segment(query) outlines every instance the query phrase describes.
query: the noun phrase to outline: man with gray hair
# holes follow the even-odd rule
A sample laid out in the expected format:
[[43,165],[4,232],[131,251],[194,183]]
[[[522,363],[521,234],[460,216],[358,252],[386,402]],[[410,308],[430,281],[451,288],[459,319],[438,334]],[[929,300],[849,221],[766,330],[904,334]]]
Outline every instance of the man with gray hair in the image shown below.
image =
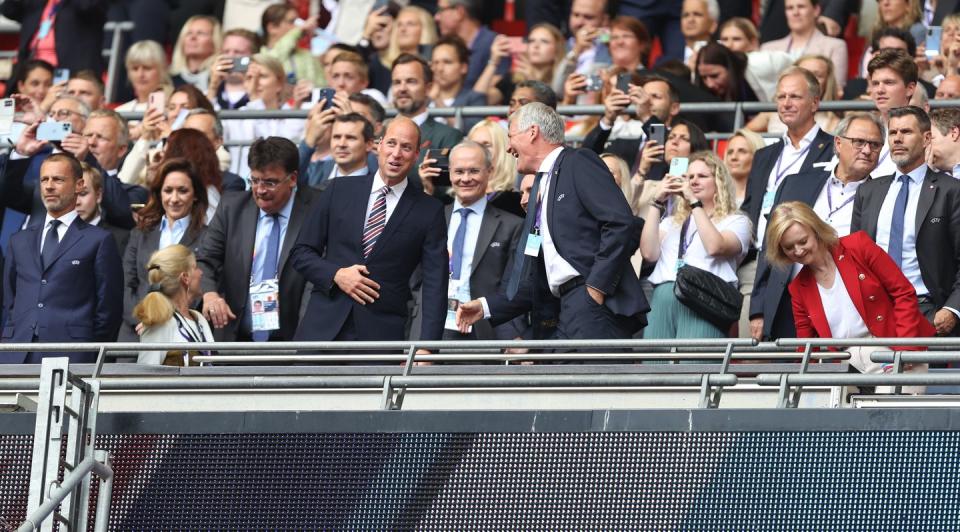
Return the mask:
[[511,116],[508,133],[511,153],[518,159],[517,171],[523,174],[536,173],[526,216],[505,293],[492,295],[460,305],[458,319],[461,331],[481,318],[489,318],[493,324],[502,323],[530,310],[534,312],[535,337],[543,338],[544,312],[555,296],[560,302],[556,337],[578,339],[628,338],[644,323],[649,307],[630,259],[638,247],[642,222],[635,218],[605,164],[590,150],[565,148],[563,120],[552,108],[535,102],[523,106]]
[[[774,206],[791,201],[800,201],[811,205],[819,216],[834,228],[841,237],[850,234],[854,198],[859,187],[876,168],[884,142],[885,130],[882,120],[877,114],[865,112],[848,113],[838,126],[832,145],[837,157],[835,168],[825,170],[814,168],[785,178],[774,199]],[[765,260],[765,242],[760,242],[761,250],[750,306],[751,335],[758,340],[795,337],[796,333],[792,311],[791,299],[786,287],[797,271],[774,268]]]
[[954,178],[960,179],[960,109],[954,108],[938,108],[929,113],[932,125],[931,132],[931,145],[928,156],[928,164],[940,171],[952,174]]
[[717,29],[720,16],[720,11],[717,0],[684,0],[682,5],[680,26],[685,42],[683,57],[684,62],[689,64],[701,47],[708,42]]

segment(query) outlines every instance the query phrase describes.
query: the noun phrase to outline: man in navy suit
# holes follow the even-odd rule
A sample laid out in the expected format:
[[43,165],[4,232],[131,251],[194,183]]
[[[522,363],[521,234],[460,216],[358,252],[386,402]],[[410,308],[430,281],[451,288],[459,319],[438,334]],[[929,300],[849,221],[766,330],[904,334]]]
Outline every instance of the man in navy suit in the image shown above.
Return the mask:
[[446,223],[441,202],[424,194],[420,188],[410,186],[407,176],[417,159],[421,136],[418,127],[408,118],[398,117],[390,123],[378,148],[379,170],[374,174],[336,178],[330,182],[301,232],[290,258],[294,267],[314,287],[308,306],[295,336],[295,340],[404,340],[410,298],[410,278],[419,264],[423,273],[422,340],[438,340],[442,338],[447,300],[448,263]]
[[[6,316],[2,334],[3,343],[49,343],[108,342],[115,341],[122,318],[122,283],[117,282],[123,275],[120,257],[113,236],[107,231],[88,224],[79,218],[76,208],[78,190],[82,185],[82,169],[76,158],[66,153],[50,155],[41,166],[39,184],[47,213],[43,224],[30,227],[12,236],[3,279]],[[7,363],[38,363],[46,356],[68,356],[73,363],[94,362],[97,353],[33,353],[12,352],[0,354],[0,361]]]
[[630,259],[638,247],[642,223],[634,216],[606,166],[593,151],[568,149],[563,146],[564,135],[563,120],[554,110],[539,102],[522,106],[511,118],[509,127],[510,151],[518,160],[517,170],[522,174],[537,173],[531,190],[527,214],[505,295],[496,294],[460,305],[457,318],[462,330],[484,317],[497,325],[531,309],[537,314],[542,302],[549,302],[542,289],[546,285],[552,295],[560,298],[559,322],[556,334],[559,338],[584,339],[630,338],[644,322],[649,307]]

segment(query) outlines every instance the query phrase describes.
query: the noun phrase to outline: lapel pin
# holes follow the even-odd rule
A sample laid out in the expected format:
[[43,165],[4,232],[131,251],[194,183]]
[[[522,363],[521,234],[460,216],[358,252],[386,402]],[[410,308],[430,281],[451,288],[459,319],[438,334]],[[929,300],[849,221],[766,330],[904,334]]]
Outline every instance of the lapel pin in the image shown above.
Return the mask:
[[818,146],[818,149],[822,149],[824,147],[824,143],[820,143]]
[[491,248],[498,247],[502,246],[500,242],[492,242],[490,245]]
[[78,260],[74,260],[70,263],[73,265],[79,265],[80,263],[80,261]]
[[934,224],[939,223],[940,223],[941,219],[942,218],[937,217],[930,219],[930,223]]
[[565,196],[566,195],[562,193],[557,197],[557,201],[558,201],[562,200]]

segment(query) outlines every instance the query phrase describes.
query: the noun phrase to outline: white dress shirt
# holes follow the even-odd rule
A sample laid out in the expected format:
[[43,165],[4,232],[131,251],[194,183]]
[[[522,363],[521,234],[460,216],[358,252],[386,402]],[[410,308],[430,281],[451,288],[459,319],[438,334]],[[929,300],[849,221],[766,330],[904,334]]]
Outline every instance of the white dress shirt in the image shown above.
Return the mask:
[[853,209],[853,204],[856,192],[859,187],[866,179],[849,182],[845,184],[836,177],[834,170],[823,186],[813,208],[816,214],[834,228],[840,237],[849,235],[850,231]]
[[888,140],[884,137],[884,144],[879,156],[877,167],[871,172],[870,177],[875,178],[887,176],[898,172],[897,167],[890,157]]
[[[383,225],[388,224],[390,218],[398,203],[400,198],[408,184],[408,181],[405,177],[402,181],[395,185],[391,186],[389,191],[386,195],[386,218]],[[380,191],[386,184],[378,171],[374,177],[369,198],[367,207],[364,218],[364,226],[367,220]]]
[[190,214],[171,223],[165,215],[161,218],[160,229],[160,236],[158,250],[179,243],[190,224],[191,217]]
[[465,207],[456,199],[453,205],[453,209],[448,227],[447,245],[452,264],[454,238],[461,224],[462,216],[457,210],[465,208],[471,211],[466,220],[467,226],[463,246],[461,268],[459,280],[467,283],[472,273],[474,255],[482,221],[488,201],[484,196],[470,206]]
[[[928,295],[929,291],[923,282],[916,251],[916,215],[918,202],[927,168],[926,164],[922,164],[909,173],[909,187],[907,203],[904,219],[904,239],[902,249],[902,262],[901,269],[903,273],[915,288],[917,295]],[[902,174],[898,171],[894,176],[894,180],[889,189],[882,204],[879,214],[876,243],[883,249],[889,252],[890,236],[890,231],[896,199],[902,186],[898,178]]]
[[563,258],[558,252],[549,229],[550,185],[552,181],[552,170],[561,152],[565,148],[561,146],[556,148],[548,154],[539,167],[538,172],[544,172],[540,185],[541,192],[539,205],[541,212],[540,233],[543,238],[543,248],[544,262],[549,286],[552,293],[559,297],[560,286],[566,282],[580,275],[578,271]]
[[50,222],[56,219],[62,223],[57,228],[58,242],[62,242],[67,231],[72,224],[78,217],[76,210],[71,210],[71,211],[61,216],[60,218],[55,218],[48,213],[45,218],[42,237],[41,252],[46,244],[47,237],[47,233],[50,227]]
[[782,137],[783,147],[779,156],[771,169],[768,179],[765,196],[761,198],[762,206],[757,225],[757,242],[763,242],[767,222],[767,218],[772,206],[764,206],[764,200],[768,194],[775,194],[783,180],[788,176],[799,172],[816,136],[821,128],[816,123],[801,139],[798,146],[794,147],[787,133]]
[[818,289],[832,337],[837,338],[862,338],[870,336],[870,332],[853,302],[838,270],[835,265],[835,276],[833,286],[828,289],[817,282]]

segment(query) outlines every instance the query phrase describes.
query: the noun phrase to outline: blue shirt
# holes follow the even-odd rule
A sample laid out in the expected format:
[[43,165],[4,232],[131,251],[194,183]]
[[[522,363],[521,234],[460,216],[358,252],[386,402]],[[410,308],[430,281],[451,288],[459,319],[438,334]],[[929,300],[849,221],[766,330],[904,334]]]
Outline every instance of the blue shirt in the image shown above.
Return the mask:
[[[466,218],[467,226],[462,254],[461,270],[459,279],[463,282],[468,282],[472,273],[472,263],[483,217],[488,200],[483,196],[473,204],[465,208],[472,212]],[[447,246],[450,251],[451,263],[453,255],[453,242],[462,219],[462,214],[457,211],[463,207],[459,200],[455,200],[448,228]]]
[[[927,164],[923,164],[907,174],[909,178],[909,189],[903,227],[904,233],[901,268],[904,275],[912,284],[918,295],[927,295],[929,292],[922,279],[916,248],[916,215],[919,197],[927,170]],[[889,253],[890,233],[896,199],[900,191],[902,185],[898,179],[903,173],[897,170],[893,181],[881,206],[877,227],[876,244]]]
[[189,215],[174,221],[171,223],[165,215],[161,218],[160,229],[160,237],[158,250],[163,249],[169,246],[179,243],[190,225],[191,216]]
[[[484,70],[490,58],[490,49],[497,34],[485,25],[479,27],[479,29],[472,42],[467,44],[470,51],[467,76],[464,83],[464,87],[472,88]],[[510,64],[510,58],[504,58],[497,67],[496,73],[500,75],[505,75],[509,72]]]
[[[252,279],[270,279],[275,278],[274,274],[279,272],[263,272],[262,276],[259,275],[264,266],[266,248],[267,248],[269,236],[273,228],[273,218],[267,213],[261,209],[259,213],[254,252],[254,256],[251,273]],[[280,244],[279,248],[282,249],[288,226],[296,193],[295,189],[285,206],[280,210],[278,220],[281,227],[280,240]]]

